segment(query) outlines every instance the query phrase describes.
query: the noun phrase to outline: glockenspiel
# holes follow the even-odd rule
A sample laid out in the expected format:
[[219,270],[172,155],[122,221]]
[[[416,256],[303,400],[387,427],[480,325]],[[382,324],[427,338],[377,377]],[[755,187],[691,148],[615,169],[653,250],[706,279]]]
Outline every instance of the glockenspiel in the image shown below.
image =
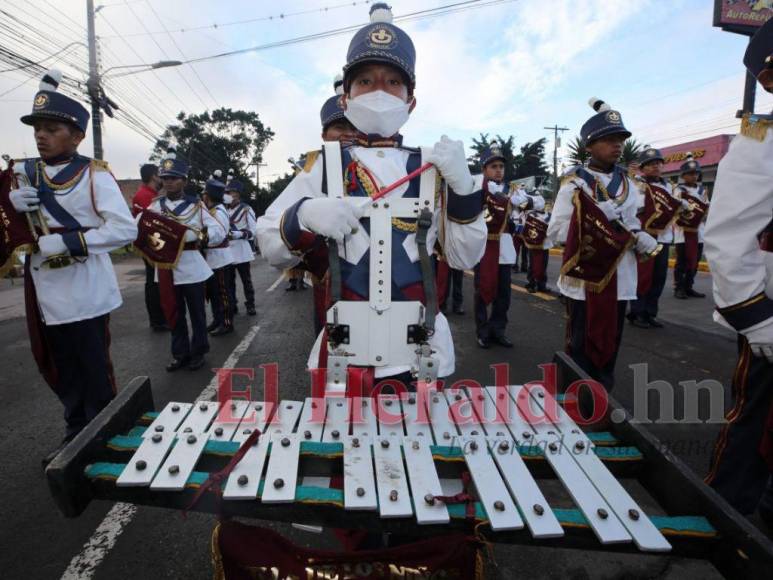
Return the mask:
[[[647,553],[703,554],[712,560],[721,549],[723,529],[750,551],[773,560],[773,546],[750,532],[706,486],[698,491],[713,502],[711,508],[693,512],[663,508],[663,494],[658,485],[653,498],[639,483],[652,480],[654,467],[671,477],[674,496],[683,495],[698,484],[686,473],[679,482],[659,465],[671,457],[645,457],[641,445],[655,455],[649,439],[639,439],[640,446],[629,445],[620,437],[632,424],[606,422],[584,431],[562,407],[562,396],[537,383],[354,398],[333,397],[275,401],[171,402],[155,413],[148,379],[137,379],[51,463],[46,473],[54,496],[65,515],[77,516],[92,497],[146,505],[323,526],[359,527],[419,535],[473,527],[494,541],[607,550],[635,550]],[[244,454],[221,484],[199,494],[200,488],[240,451]],[[558,356],[566,374],[581,374],[574,364]],[[702,504],[694,497],[683,504],[687,510]],[[611,400],[610,411],[620,408]]]

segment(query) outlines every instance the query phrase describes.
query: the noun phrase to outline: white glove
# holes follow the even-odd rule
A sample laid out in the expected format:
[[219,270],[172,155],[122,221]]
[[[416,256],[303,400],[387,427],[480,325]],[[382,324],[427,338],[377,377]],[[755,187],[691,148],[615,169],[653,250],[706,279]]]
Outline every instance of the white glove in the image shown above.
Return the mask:
[[63,237],[59,234],[50,234],[48,235],[40,236],[38,239],[38,245],[41,254],[44,258],[48,258],[52,256],[61,255],[65,254],[69,256],[69,250],[64,242]]
[[743,333],[747,339],[749,343],[751,351],[754,356],[767,358],[768,362],[773,363],[773,324],[768,324],[760,328]]
[[599,202],[598,206],[604,214],[608,221],[613,221],[620,218],[621,212],[619,208],[613,201],[609,200],[604,200],[606,201]]
[[684,199],[682,199],[681,202],[681,206],[683,210],[688,210],[690,209],[690,205],[688,201]]
[[[332,238],[339,242],[343,242],[344,238],[356,232],[360,226],[359,220],[364,212],[364,206],[356,207],[345,199],[324,197],[306,200],[300,207],[297,214],[300,224],[310,231],[327,238]],[[365,198],[365,202],[370,201]]]
[[454,141],[443,135],[440,141],[435,144],[432,150],[423,161],[434,164],[451,189],[458,195],[468,195],[473,192],[474,182],[468,167],[462,141]]
[[655,238],[646,232],[641,231],[636,234],[636,253],[644,255],[648,255],[654,251],[657,247],[658,243]]
[[511,197],[511,201],[513,205],[518,206],[528,202],[528,198],[526,194],[520,191],[518,191]]
[[238,239],[242,239],[244,236],[243,232],[237,230],[233,230],[229,232],[229,235],[230,239],[234,239],[234,240]]
[[11,203],[17,212],[28,212],[37,210],[40,203],[39,195],[37,189],[31,186],[24,186],[10,191],[9,196]]

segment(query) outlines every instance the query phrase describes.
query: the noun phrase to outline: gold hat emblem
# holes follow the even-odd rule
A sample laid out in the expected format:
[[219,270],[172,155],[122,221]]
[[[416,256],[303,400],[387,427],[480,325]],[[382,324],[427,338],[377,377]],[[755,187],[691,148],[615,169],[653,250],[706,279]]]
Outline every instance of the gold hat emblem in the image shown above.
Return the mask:
[[162,165],[164,170],[170,170],[172,169],[174,165],[174,161],[172,159],[168,159],[164,161]]
[[648,151],[647,149],[646,155],[650,157],[655,156],[656,153],[654,149],[649,149]]
[[40,93],[35,97],[34,102],[34,108],[39,109],[43,108],[47,105],[49,101],[49,97],[45,94]]
[[382,25],[371,30],[369,34],[369,39],[372,45],[375,45],[381,47],[385,47],[391,44],[395,39],[394,34],[387,28]]
[[161,234],[159,232],[155,232],[152,234],[148,235],[147,241],[151,248],[158,251],[164,248],[166,241],[161,238]]
[[621,118],[620,114],[616,111],[609,111],[606,116],[607,121],[614,124],[618,124],[621,122]]

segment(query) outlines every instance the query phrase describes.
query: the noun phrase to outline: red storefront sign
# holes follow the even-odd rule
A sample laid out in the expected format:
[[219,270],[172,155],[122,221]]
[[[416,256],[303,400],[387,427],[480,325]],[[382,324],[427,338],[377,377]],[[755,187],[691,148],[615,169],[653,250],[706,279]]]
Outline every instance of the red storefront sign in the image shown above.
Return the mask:
[[678,171],[681,165],[685,160],[688,153],[692,153],[695,159],[704,167],[713,166],[717,165],[727,151],[732,137],[732,135],[723,134],[707,138],[667,147],[661,149],[665,162],[664,173]]
[[751,35],[773,15],[773,0],[715,0],[714,26],[727,31]]

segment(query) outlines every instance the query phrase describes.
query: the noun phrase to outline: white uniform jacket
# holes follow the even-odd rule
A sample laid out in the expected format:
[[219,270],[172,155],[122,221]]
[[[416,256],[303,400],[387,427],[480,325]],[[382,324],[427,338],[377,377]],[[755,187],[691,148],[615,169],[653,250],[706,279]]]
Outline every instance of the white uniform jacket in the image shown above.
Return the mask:
[[249,242],[255,238],[256,224],[256,217],[252,208],[247,204],[243,202],[229,209],[231,229],[241,232],[243,237],[230,240],[230,246],[234,264],[239,264],[253,261],[255,255]]
[[208,228],[209,241],[206,253],[206,261],[208,266],[213,270],[219,269],[233,263],[233,258],[229,240],[227,236],[230,229],[230,218],[227,208],[222,204],[218,204],[208,211],[218,224],[218,241],[212,237],[212,233]]
[[[54,190],[54,211],[64,222],[67,213],[80,227],[69,227],[50,213],[45,204],[41,203],[41,211],[50,229],[66,229],[62,236],[73,261],[70,265],[59,268],[50,268],[43,265],[44,259],[38,252],[30,255],[31,274],[43,320],[46,325],[58,325],[97,317],[113,311],[123,303],[109,252],[130,244],[137,237],[137,228],[128,206],[105,162],[78,158],[83,165],[79,173],[59,186],[50,180],[61,181],[60,172],[69,173],[76,165],[44,165],[45,183]],[[25,172],[25,167],[34,168],[36,159],[16,163],[14,171],[19,185],[30,184],[36,187],[35,171]]]
[[[673,189],[674,196],[680,199],[687,199],[689,195],[707,203],[709,202],[707,192],[704,186],[700,183],[695,186],[688,186],[683,183],[678,183]],[[674,243],[684,243],[684,233],[682,228],[674,223]],[[705,220],[699,225],[698,232],[698,242],[703,244],[706,224]]]

